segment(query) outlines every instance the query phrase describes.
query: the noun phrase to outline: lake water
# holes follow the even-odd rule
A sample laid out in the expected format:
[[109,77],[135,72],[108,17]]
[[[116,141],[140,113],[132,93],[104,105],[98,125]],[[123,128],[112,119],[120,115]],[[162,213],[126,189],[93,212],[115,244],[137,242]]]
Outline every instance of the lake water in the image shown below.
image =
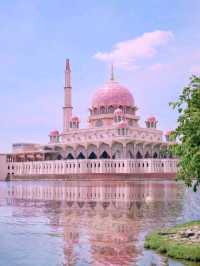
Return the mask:
[[[84,266],[88,265],[97,266],[116,266],[136,265],[140,266],[165,265],[189,265],[184,262],[180,262],[165,258],[153,252],[143,248],[145,235],[154,229],[176,224],[193,219],[200,219],[200,193],[194,193],[173,181],[84,181],[32,181],[0,183],[0,266],[53,266],[68,265]],[[200,265],[194,262],[192,266]]]

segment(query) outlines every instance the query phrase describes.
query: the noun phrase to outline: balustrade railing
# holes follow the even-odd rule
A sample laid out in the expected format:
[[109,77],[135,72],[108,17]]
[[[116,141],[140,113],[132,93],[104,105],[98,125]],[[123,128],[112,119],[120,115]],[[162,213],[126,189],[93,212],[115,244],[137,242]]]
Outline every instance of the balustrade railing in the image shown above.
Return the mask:
[[28,175],[50,175],[79,174],[98,174],[102,173],[109,174],[118,174],[122,173],[126,174],[137,173],[176,173],[177,169],[178,159],[113,159],[99,159],[95,160],[85,159],[80,160],[65,160],[45,161],[23,162],[8,162],[9,175],[21,176]]

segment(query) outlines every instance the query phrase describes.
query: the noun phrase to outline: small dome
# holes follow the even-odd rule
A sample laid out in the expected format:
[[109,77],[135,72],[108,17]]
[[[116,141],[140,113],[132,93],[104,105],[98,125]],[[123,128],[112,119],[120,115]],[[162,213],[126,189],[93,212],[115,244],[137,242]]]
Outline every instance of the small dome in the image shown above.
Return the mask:
[[54,137],[59,135],[59,131],[57,130],[52,130],[49,135],[49,136]]
[[128,126],[128,125],[127,121],[122,121],[117,124],[117,128],[127,128]]
[[117,82],[113,80],[108,81],[103,87],[99,88],[94,95],[92,101],[92,107],[95,108],[95,107],[98,108],[102,106],[128,106],[133,107],[134,105],[134,100],[132,95],[128,89]]
[[73,116],[71,119],[72,122],[78,122],[79,124],[80,120],[78,116]]
[[123,116],[124,115],[123,111],[119,108],[118,108],[114,111],[114,115],[117,116]]
[[148,117],[146,121],[147,122],[152,123],[156,123],[157,122],[156,117],[152,116],[150,117]]

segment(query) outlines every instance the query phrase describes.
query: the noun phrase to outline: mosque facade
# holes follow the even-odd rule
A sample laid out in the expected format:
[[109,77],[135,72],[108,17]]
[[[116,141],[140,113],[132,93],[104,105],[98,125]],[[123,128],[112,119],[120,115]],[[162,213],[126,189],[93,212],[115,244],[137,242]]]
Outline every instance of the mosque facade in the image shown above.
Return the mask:
[[[6,155],[7,160],[8,174],[10,176],[48,174],[97,173],[115,173],[119,173],[146,172],[150,173],[155,172],[176,172],[177,160],[172,158],[168,151],[168,147],[171,143],[169,136],[170,132],[165,133],[157,127],[158,123],[156,117],[152,116],[147,118],[145,122],[146,127],[141,127],[139,122],[140,118],[137,114],[138,109],[133,96],[129,89],[115,80],[112,66],[111,69],[110,79],[94,93],[89,108],[88,125],[84,128],[80,128],[80,120],[78,116],[73,113],[72,96],[71,70],[69,61],[67,58],[65,69],[63,118],[63,128],[61,132],[57,130],[52,130],[49,134],[49,141],[47,144],[23,143],[14,143],[12,153]],[[140,164],[143,168],[141,170]]]

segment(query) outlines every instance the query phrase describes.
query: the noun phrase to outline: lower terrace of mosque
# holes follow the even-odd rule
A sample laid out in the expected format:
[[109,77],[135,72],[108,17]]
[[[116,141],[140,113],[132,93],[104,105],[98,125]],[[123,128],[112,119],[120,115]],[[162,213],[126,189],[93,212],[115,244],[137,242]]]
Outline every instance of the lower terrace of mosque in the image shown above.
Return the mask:
[[[169,143],[163,142],[161,133],[157,130],[156,135],[154,130],[148,129],[144,129],[138,128],[130,131],[126,131],[120,136],[121,132],[111,130],[105,130],[87,131],[83,130],[77,134],[73,132],[64,134],[62,138],[51,140],[48,145],[42,145],[18,143],[13,145],[13,152],[7,155],[8,177],[21,176],[59,175],[76,174],[113,174],[154,173],[175,173],[177,170],[177,160],[172,158],[168,150]],[[63,139],[67,142],[62,142]]]
[[45,145],[41,145],[26,143],[20,143],[14,144],[12,153],[7,155],[7,160],[10,162],[14,162],[55,160],[84,159],[122,159],[163,158],[170,158],[171,156],[168,151],[169,142],[162,142],[162,131],[149,129],[139,128],[119,128],[87,129],[79,129],[79,131],[74,130],[69,132],[65,132],[61,135],[57,136],[57,135],[51,137],[49,144]]

